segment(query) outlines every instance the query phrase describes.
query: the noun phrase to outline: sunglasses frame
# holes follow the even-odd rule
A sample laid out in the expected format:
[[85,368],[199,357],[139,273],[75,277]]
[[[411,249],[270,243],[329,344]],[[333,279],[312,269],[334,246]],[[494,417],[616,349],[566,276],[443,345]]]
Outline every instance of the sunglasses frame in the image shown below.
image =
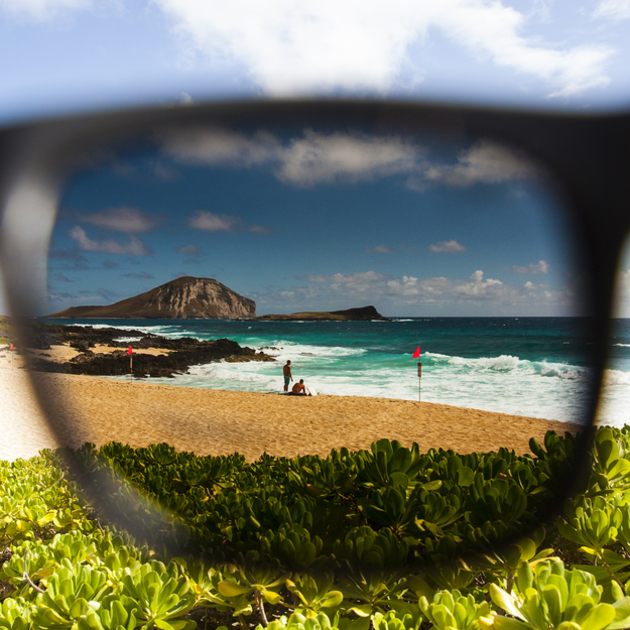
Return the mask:
[[[88,156],[91,148],[123,142],[130,138],[155,136],[160,129],[211,124],[222,129],[254,124],[260,128],[280,123],[284,125],[350,125],[379,132],[412,134],[427,130],[489,138],[523,150],[547,168],[557,184],[570,220],[571,237],[588,272],[585,280],[593,378],[585,415],[590,421],[576,456],[576,467],[565,480],[566,495],[558,498],[556,510],[560,509],[565,498],[580,491],[588,477],[589,443],[593,434],[597,403],[608,352],[616,274],[621,250],[630,228],[630,114],[562,114],[402,102],[351,100],[290,101],[244,101],[145,109],[68,117],[33,122],[0,129],[0,261],[4,274],[9,303],[16,320],[18,339],[27,337],[20,319],[34,310],[32,286],[38,282],[27,269],[33,251],[48,250],[43,234],[49,237],[56,210],[54,200],[66,175],[76,166],[77,156]],[[45,391],[37,378],[32,382],[44,412],[48,404]],[[70,429],[60,421],[50,423],[58,438]],[[35,189],[28,206],[20,195]],[[80,478],[81,468],[75,460],[70,466]],[[37,210],[37,198],[43,200],[44,210]]]

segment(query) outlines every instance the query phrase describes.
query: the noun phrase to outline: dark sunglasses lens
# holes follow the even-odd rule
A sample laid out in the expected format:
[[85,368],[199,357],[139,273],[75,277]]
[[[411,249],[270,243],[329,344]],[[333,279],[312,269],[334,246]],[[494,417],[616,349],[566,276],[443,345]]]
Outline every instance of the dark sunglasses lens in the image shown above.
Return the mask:
[[[311,123],[298,125],[196,126],[169,129],[83,154],[61,191],[47,257],[47,301],[30,325],[30,357],[60,442],[75,449],[87,442],[109,446],[101,452],[128,478],[174,513],[193,496],[213,509],[193,529],[208,548],[228,556],[250,542],[248,529],[273,527],[268,518],[262,525],[252,505],[231,524],[207,525],[223,513],[218,498],[236,490],[235,471],[250,462],[284,468],[292,497],[302,496],[315,521],[318,501],[350,493],[347,526],[393,527],[395,498],[384,497],[393,488],[425,506],[419,494],[438,491],[441,466],[454,489],[445,501],[474,516],[474,527],[501,516],[467,504],[462,492],[485,470],[476,455],[463,460],[438,449],[451,449],[462,456],[504,449],[495,471],[503,480],[536,442],[543,443],[547,430],[574,433],[588,423],[595,388],[588,321],[588,268],[581,256],[581,241],[564,206],[562,187],[546,167],[519,149],[489,137],[427,129],[416,133]],[[521,510],[508,518],[497,539],[536,521]],[[398,533],[421,537],[429,531],[412,518]],[[301,507],[290,517],[308,529]],[[183,463],[176,451],[195,453]]]

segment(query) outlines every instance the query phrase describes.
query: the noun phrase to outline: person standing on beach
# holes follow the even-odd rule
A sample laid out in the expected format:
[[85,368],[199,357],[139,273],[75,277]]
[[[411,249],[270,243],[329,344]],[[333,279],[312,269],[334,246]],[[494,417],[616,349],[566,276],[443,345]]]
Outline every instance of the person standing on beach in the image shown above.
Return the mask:
[[291,372],[291,362],[289,359],[283,368],[284,382],[284,392],[288,392],[289,383],[293,380]]

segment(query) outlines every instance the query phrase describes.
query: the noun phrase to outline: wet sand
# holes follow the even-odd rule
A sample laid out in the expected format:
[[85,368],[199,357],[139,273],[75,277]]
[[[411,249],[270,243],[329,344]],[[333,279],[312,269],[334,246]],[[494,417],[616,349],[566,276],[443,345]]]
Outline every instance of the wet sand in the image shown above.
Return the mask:
[[289,457],[301,454],[327,455],[331,449],[345,446],[352,450],[369,448],[372,442],[380,438],[397,439],[406,447],[417,441],[422,451],[441,447],[463,453],[493,450],[505,447],[520,454],[529,453],[529,438],[542,441],[546,430],[577,432],[577,425],[431,403],[379,398],[344,396],[295,397],[261,393],[214,390],[151,384],[143,381],[125,382],[86,376],[54,374],[35,374],[57,433],[51,430],[28,383],[25,369],[9,368],[7,361],[0,361],[0,398],[2,402],[0,460],[34,456],[42,448],[54,448],[61,445],[77,447],[87,441],[100,445],[113,440],[139,447],[165,441],[180,450],[192,451],[198,455],[220,455],[239,452],[252,462],[264,453]]

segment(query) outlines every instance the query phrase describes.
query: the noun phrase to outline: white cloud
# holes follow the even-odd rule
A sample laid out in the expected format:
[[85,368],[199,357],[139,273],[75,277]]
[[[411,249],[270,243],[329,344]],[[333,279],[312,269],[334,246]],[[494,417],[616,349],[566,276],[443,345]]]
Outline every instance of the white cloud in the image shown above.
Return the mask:
[[162,137],[164,149],[171,157],[187,163],[212,165],[217,164],[226,164],[241,167],[249,167],[257,164],[274,163],[278,160],[277,154],[281,149],[281,143],[271,133],[259,132],[250,137],[227,129],[200,127],[186,130],[177,129],[166,133]]
[[496,183],[513,180],[527,179],[536,176],[537,172],[531,161],[511,149],[488,140],[484,139],[478,141],[468,149],[461,152],[457,159],[457,164],[451,165],[431,165],[411,182],[411,187],[421,189],[425,187],[427,182],[441,182],[455,186],[467,186],[476,183]]
[[527,266],[513,266],[509,268],[512,272],[520,274],[547,274],[549,270],[549,265],[545,260],[541,260],[536,264],[531,264]]
[[322,182],[331,183],[339,179],[353,181],[357,181],[413,171],[425,151],[398,136],[367,136],[338,133],[326,135],[306,130],[303,138],[292,140],[290,144],[280,155],[281,164],[276,173],[280,180],[302,186],[310,186]]
[[593,14],[596,17],[604,17],[614,19],[626,19],[630,18],[630,0],[600,0]]
[[325,134],[305,129],[302,136],[283,142],[271,133],[259,132],[249,137],[231,130],[211,128],[197,128],[180,131],[171,131],[163,136],[163,150],[174,159],[186,163],[211,165],[228,165],[238,168],[264,166],[272,169],[279,180],[288,184],[304,187],[341,181],[354,182],[395,175],[406,176],[408,187],[421,193],[428,185],[466,186],[478,183],[493,183],[529,179],[538,175],[538,170],[527,157],[512,149],[483,138],[461,152],[454,164],[431,162],[427,148],[410,139],[395,135],[371,135],[355,133],[341,133]]
[[84,229],[79,226],[74,226],[69,232],[69,237],[75,240],[80,250],[84,251],[99,252],[105,252],[111,254],[124,254],[136,256],[146,256],[153,253],[150,247],[146,246],[140,239],[132,235],[129,239],[128,243],[123,245],[112,239],[108,239],[103,241],[96,241],[89,238]]
[[450,253],[461,252],[466,251],[466,248],[453,239],[449,241],[443,241],[429,246],[429,251],[437,253]]
[[109,208],[103,211],[89,214],[81,213],[77,213],[77,219],[82,223],[87,223],[106,230],[127,233],[143,233],[148,232],[154,229],[156,225],[155,219],[148,213],[138,208],[124,206],[117,208]]
[[206,211],[196,211],[194,215],[188,219],[188,224],[190,228],[198,230],[213,232],[251,232],[263,234],[268,234],[272,231],[263,226],[246,224],[241,217],[222,214],[216,214]]
[[349,295],[370,295],[370,300],[376,289],[382,290],[389,277],[384,274],[372,271],[348,274],[337,273],[331,276],[321,277],[316,276],[318,282],[326,282],[327,288],[335,292],[342,292]]
[[365,249],[367,253],[370,253],[387,254],[392,253],[392,249],[386,246],[382,245],[378,245],[374,247]]
[[224,164],[245,168],[257,165],[271,166],[280,181],[299,186],[312,186],[317,183],[331,183],[338,180],[358,181],[380,176],[413,172],[421,162],[427,150],[397,136],[374,136],[347,133],[321,134],[307,129],[301,138],[295,138],[284,144],[271,133],[259,132],[250,137],[224,129],[210,129],[206,128],[171,132],[164,136],[164,150],[175,159],[185,162],[211,165]]
[[31,18],[43,21],[55,16],[60,10],[72,10],[88,8],[92,5],[91,0],[0,0],[0,8],[12,13],[20,15],[26,15]]
[[368,0],[339,2],[335,0],[235,0],[226,3],[219,0],[153,0],[171,19],[187,56],[198,54],[215,59],[227,59],[244,65],[252,78],[267,94],[290,95],[329,92],[333,90],[369,90],[384,93],[398,86],[403,67],[412,68],[415,81],[425,69],[408,55],[411,44],[425,43],[434,31],[458,45],[463,53],[541,80],[551,86],[551,95],[570,96],[608,83],[604,65],[614,51],[608,46],[587,43],[573,47],[524,36],[527,16],[497,0],[389,0]]
[[364,299],[374,302],[386,299],[420,306],[423,304],[490,303],[498,307],[529,306],[533,304],[560,305],[575,307],[575,297],[570,290],[545,291],[545,286],[528,283],[521,287],[504,284],[499,279],[485,278],[482,270],[477,270],[467,279],[449,279],[445,277],[420,278],[410,275],[405,275],[397,278],[373,271],[345,274],[339,273],[327,276],[316,274],[302,278],[312,283],[309,287],[300,290],[303,295],[313,299],[332,293]]

